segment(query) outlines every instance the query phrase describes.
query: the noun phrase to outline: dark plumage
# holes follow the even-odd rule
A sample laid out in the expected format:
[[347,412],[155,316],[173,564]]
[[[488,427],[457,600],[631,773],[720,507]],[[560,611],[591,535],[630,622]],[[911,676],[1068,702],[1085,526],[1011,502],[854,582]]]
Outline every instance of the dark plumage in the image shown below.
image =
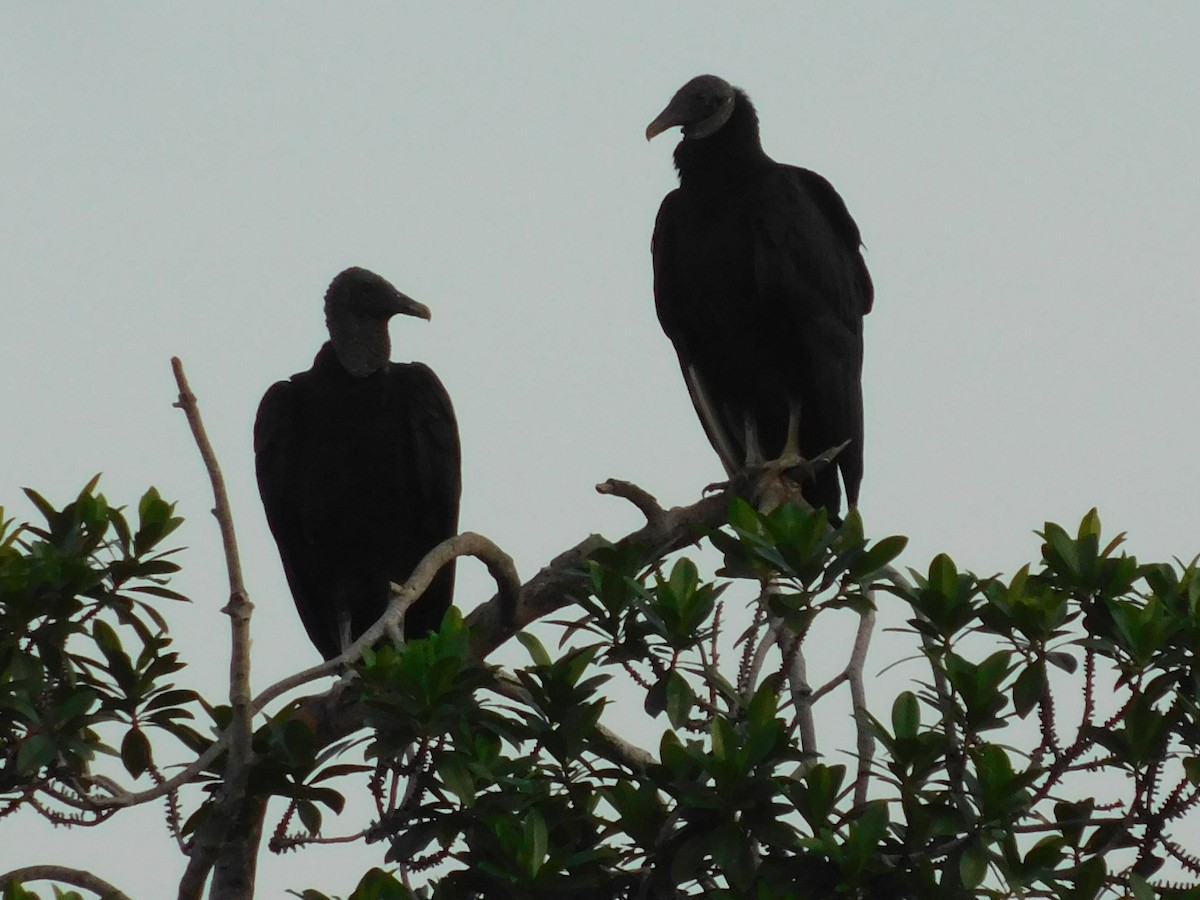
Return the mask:
[[[460,493],[460,451],[457,425],[449,396],[435,374],[423,363],[391,364],[388,321],[395,313],[430,318],[429,309],[405,296],[380,276],[361,268],[349,268],[333,279],[324,299],[330,339],[319,351],[311,369],[271,386],[260,403],[254,431],[257,479],[265,510],[298,611],[312,642],[326,659],[332,659],[380,617],[389,599],[389,582],[403,583],[423,556],[439,542],[456,534]],[[451,602],[455,571],[448,565],[406,614],[405,637],[420,637],[437,628]]]
[[860,233],[840,196],[824,178],[809,170],[775,162],[762,151],[756,113],[747,95],[716,76],[704,75],[687,82],[647,129],[647,140],[673,126],[682,126],[683,138],[674,153],[681,186],[667,195],[660,208],[653,236],[654,289],[659,321],[676,348],[687,386],[706,433],[730,476],[749,463],[782,456],[791,430],[792,450],[809,459],[849,439],[850,443],[831,467],[802,485],[802,493],[813,506],[824,506],[836,517],[840,505],[839,468],[849,504],[856,504],[863,467],[863,417],[861,391],[863,316],[871,310],[874,289],[861,254]]

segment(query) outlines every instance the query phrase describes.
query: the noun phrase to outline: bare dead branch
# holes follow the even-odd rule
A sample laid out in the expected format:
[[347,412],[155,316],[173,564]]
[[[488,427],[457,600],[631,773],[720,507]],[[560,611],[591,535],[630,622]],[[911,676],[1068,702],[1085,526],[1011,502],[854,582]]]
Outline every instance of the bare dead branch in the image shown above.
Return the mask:
[[[512,616],[505,615],[505,598],[497,595],[471,613],[466,621],[472,630],[472,653],[481,660],[523,627],[574,602],[574,598],[587,589],[586,562],[596,550],[609,544],[602,536],[592,535],[557,556],[519,589]],[[647,564],[697,541],[708,531],[723,525],[732,493],[728,488],[720,493],[706,497],[691,505],[664,510],[659,520],[627,535],[617,542],[617,547],[635,547]]]
[[336,662],[346,666],[360,658],[364,650],[373,646],[389,632],[399,627],[409,606],[424,593],[442,568],[458,557],[470,556],[483,561],[499,587],[497,597],[501,606],[513,606],[520,589],[520,580],[511,558],[489,539],[473,532],[464,532],[442,542],[431,550],[418,564],[403,586],[392,585],[392,596],[385,614],[350,646]]
[[43,880],[59,882],[89,891],[109,900],[131,900],[128,896],[110,883],[90,872],[57,865],[37,865],[20,868],[0,875],[0,889],[6,888],[11,884],[22,884],[26,882]]
[[[873,632],[874,620],[874,612],[871,611],[869,624],[865,615],[860,617],[860,621],[850,659],[844,669],[814,691],[812,697],[814,703],[850,679],[851,674],[856,668],[860,671],[865,665],[866,652]],[[864,635],[864,626],[866,630]]]
[[222,611],[231,617],[230,697],[232,717],[228,730],[228,754],[220,797],[212,814],[197,833],[180,891],[182,896],[186,884],[191,891],[201,891],[206,877],[227,839],[232,824],[242,816],[252,759],[252,715],[250,685],[250,624],[253,608],[245,589],[230,503],[219,464],[204,427],[195,396],[189,385],[180,359],[172,356],[171,363],[180,397],[175,405],[184,411],[211,483],[215,502],[214,513],[220,529],[230,588],[229,601]]
[[468,556],[482,560],[497,583],[498,592],[494,600],[501,608],[515,606],[521,589],[519,577],[511,558],[489,539],[473,532],[465,532],[442,542],[429,551],[414,569],[408,580],[401,587],[393,584],[389,606],[378,620],[338,657],[292,675],[264,689],[253,701],[252,708],[256,714],[273,700],[304,684],[340,672],[360,658],[365,650],[373,646],[387,634],[399,630],[409,606],[422,596],[442,568],[457,558]]
[[655,497],[639,486],[627,481],[611,478],[595,486],[596,492],[603,494],[623,498],[634,504],[644,515],[649,525],[655,525],[662,522],[665,512]]
[[201,756],[171,778],[152,788],[136,792],[126,790],[110,779],[97,777],[91,779],[92,783],[111,793],[109,798],[97,797],[89,798],[89,805],[94,808],[104,809],[110,807],[124,808],[143,804],[165,796],[194,780],[195,777],[209,767],[228,746],[229,736],[228,732],[224,732]]

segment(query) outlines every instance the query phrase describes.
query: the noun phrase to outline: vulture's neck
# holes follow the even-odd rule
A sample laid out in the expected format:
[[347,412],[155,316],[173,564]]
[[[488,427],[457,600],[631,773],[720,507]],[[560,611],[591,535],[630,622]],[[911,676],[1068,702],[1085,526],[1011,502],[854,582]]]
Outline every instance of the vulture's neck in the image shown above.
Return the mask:
[[676,148],[674,157],[682,188],[707,188],[736,185],[753,177],[774,162],[764,152],[761,145],[757,115],[751,102],[743,92],[737,90],[734,109],[728,121],[712,135],[697,139],[684,138]]
[[333,348],[339,362],[354,377],[364,377],[388,367],[390,358],[390,340],[386,320],[371,319],[343,314],[332,313],[327,315],[327,323]]

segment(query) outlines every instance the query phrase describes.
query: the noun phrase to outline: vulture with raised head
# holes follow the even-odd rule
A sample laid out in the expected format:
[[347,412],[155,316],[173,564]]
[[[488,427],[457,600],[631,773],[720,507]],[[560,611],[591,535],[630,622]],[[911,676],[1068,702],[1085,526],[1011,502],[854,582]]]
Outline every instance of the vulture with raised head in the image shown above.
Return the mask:
[[[325,296],[325,312],[330,340],[321,347],[311,369],[274,384],[261,400],[254,429],[257,480],[265,510],[299,614],[314,645],[326,659],[333,659],[380,617],[389,601],[389,582],[403,583],[430,549],[456,533],[460,495],[460,450],[457,426],[450,398],[436,375],[425,364],[390,362],[389,318],[398,314],[430,319],[428,308],[403,294],[385,279],[363,268],[348,268],[332,281]],[[420,637],[437,628],[453,597],[453,565],[443,568],[424,595],[408,610],[404,630],[407,638]]]
[[801,484],[802,495],[814,506],[824,506],[836,521],[840,504],[839,470],[849,505],[856,505],[863,472],[863,415],[861,385],[863,318],[872,307],[873,287],[862,255],[859,229],[831,184],[813,171],[773,161],[762,149],[756,112],[746,93],[714,75],[703,75],[686,83],[646,129],[647,140],[676,125],[682,128],[682,139],[673,153],[681,184],[660,205],[652,242],[655,299],[660,323],[675,347],[691,398],[709,439],[730,476],[747,466],[797,453],[807,460],[849,440],[834,464]]

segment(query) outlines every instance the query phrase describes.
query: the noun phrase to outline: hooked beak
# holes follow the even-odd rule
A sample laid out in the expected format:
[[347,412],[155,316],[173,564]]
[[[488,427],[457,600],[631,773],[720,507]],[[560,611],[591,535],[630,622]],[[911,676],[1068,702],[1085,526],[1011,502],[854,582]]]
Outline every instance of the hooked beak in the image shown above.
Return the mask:
[[645,134],[648,142],[656,136],[669,129],[683,124],[675,108],[675,104],[671,103],[647,126]]
[[427,321],[431,320],[431,312],[428,307],[396,290],[394,295],[395,303],[392,313],[417,317]]

